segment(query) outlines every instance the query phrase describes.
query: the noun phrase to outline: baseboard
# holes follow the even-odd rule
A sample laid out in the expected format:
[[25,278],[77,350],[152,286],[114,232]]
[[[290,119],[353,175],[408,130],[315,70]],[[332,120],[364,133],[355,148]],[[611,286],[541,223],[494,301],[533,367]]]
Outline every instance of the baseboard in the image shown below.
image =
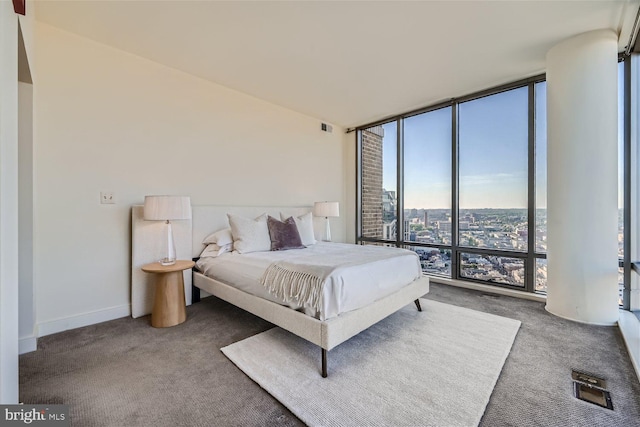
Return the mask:
[[640,320],[631,312],[624,310],[620,310],[618,325],[621,331],[633,366],[639,381],[640,381]]
[[28,337],[22,338],[19,339],[19,354],[22,354],[29,353],[37,350],[37,337],[34,335]]
[[131,304],[128,304],[81,314],[40,323],[37,324],[38,332],[38,337],[49,335],[81,327],[129,316],[131,315]]
[[531,300],[539,302],[546,302],[546,296],[539,294],[521,291],[495,286],[476,283],[437,277],[429,276],[430,281],[434,283],[439,283],[447,285],[480,291],[484,292]]

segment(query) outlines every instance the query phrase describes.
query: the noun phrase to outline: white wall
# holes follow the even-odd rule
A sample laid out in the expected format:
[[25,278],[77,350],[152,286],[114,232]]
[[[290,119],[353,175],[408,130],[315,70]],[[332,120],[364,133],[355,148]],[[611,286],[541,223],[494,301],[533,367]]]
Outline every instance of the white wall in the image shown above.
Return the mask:
[[[339,200],[344,206],[346,174],[344,130],[334,126],[333,133],[321,132],[319,121],[41,23],[36,23],[37,68],[34,79],[35,128],[34,147],[35,240],[34,245],[37,320],[40,335],[129,314],[130,296],[130,205],[142,203],[146,194],[171,194],[190,195],[193,204],[286,205],[309,205],[318,200]],[[345,240],[345,219],[341,218],[331,222],[334,240]],[[116,205],[99,205],[99,191],[115,191]]]
[[32,138],[33,132],[32,116],[33,102],[33,84],[18,82],[18,159],[19,163],[18,180],[18,245],[19,309],[19,339],[20,353],[36,350],[34,299],[33,274],[33,142]]
[[344,135],[344,166],[345,170],[344,174],[345,178],[343,185],[346,198],[343,209],[341,206],[341,213],[345,222],[346,242],[355,243],[356,233],[356,224],[357,184],[356,180],[357,166],[356,162],[357,146],[357,132],[354,131]]
[[0,404],[17,403],[18,397],[18,227],[18,81],[17,73],[18,21],[11,2],[1,1],[0,6],[0,67],[0,237]]

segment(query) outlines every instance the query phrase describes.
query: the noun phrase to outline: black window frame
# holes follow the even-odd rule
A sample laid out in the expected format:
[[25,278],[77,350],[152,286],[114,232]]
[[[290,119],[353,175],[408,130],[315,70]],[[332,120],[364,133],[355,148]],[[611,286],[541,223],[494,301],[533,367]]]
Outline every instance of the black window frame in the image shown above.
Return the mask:
[[[357,193],[356,208],[356,242],[360,244],[373,243],[384,243],[400,247],[410,246],[451,250],[451,279],[479,283],[521,291],[545,294],[545,291],[535,291],[537,264],[537,260],[546,259],[546,252],[536,252],[536,194],[535,187],[536,179],[535,88],[536,84],[546,81],[546,75],[542,74],[460,97],[356,127],[357,135],[356,176]],[[528,87],[528,185],[527,221],[529,233],[526,252],[462,246],[459,243],[459,171],[459,107],[461,103],[497,94],[522,87]],[[403,182],[404,162],[403,119],[450,106],[452,123],[451,150],[452,161],[451,174],[451,191],[452,195],[451,212],[451,245],[436,244],[404,241],[404,193]],[[361,195],[362,187],[362,144],[361,131],[372,127],[385,125],[396,120],[397,138],[397,231],[395,240],[386,240],[364,237],[361,228],[362,201]],[[523,287],[480,280],[460,276],[460,253],[469,253],[490,256],[502,256],[524,260],[525,270],[525,282]],[[630,196],[629,186],[628,157],[625,155],[625,242],[629,241],[629,229],[626,225],[629,220],[629,206],[626,201]],[[628,258],[629,251],[625,251],[625,259],[623,263],[625,268],[625,294],[628,293],[630,265]],[[625,119],[625,151],[630,145],[630,141],[627,116]],[[625,97],[628,97],[629,89],[625,83]],[[625,81],[629,73],[625,73]],[[438,275],[433,278],[444,277]]]
[[[443,249],[451,251],[451,279],[469,281],[533,293],[546,293],[535,290],[537,266],[537,260],[546,258],[546,253],[536,251],[536,207],[535,174],[536,170],[535,99],[535,84],[546,81],[546,74],[538,75],[449,100],[366,124],[352,129],[357,132],[356,175],[356,242],[360,244],[373,243],[383,243],[401,247],[408,246]],[[458,223],[459,207],[459,188],[458,184],[459,170],[459,130],[458,125],[459,105],[464,102],[481,98],[528,86],[528,197],[527,216],[528,230],[535,230],[528,237],[527,251],[503,251],[486,248],[464,247],[459,245]],[[452,134],[451,143],[452,166],[451,171],[451,191],[452,195],[451,214],[451,245],[411,242],[404,241],[404,180],[403,119],[436,110],[451,107]],[[372,127],[383,125],[393,121],[397,122],[397,231],[396,241],[362,237],[362,144],[361,131]],[[630,57],[620,53],[619,61],[624,62],[623,104],[624,108],[623,128],[624,160],[623,170],[624,214],[623,220],[624,258],[619,260],[619,265],[623,267],[624,283],[623,309],[630,310],[631,271],[640,270],[637,266],[640,262],[631,262],[631,101],[631,64]],[[494,255],[525,259],[525,284],[524,288],[460,276],[460,256],[461,252],[485,255]],[[443,276],[434,274],[434,279]]]

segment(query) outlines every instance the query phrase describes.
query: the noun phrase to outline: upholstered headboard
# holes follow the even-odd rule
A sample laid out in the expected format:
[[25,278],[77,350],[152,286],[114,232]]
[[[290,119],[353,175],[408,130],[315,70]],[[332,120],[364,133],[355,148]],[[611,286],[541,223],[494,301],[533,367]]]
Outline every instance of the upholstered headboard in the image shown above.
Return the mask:
[[[192,256],[196,257],[201,253],[204,248],[202,242],[207,235],[220,229],[229,227],[227,213],[229,213],[249,218],[255,218],[265,213],[279,219],[281,211],[286,216],[294,215],[298,216],[306,213],[312,210],[311,206],[301,207],[245,206],[221,206],[205,205],[203,206],[192,206],[193,223]],[[321,218],[314,218],[314,225],[316,237],[321,234],[317,231],[321,230],[322,223],[320,222]]]
[[[280,212],[287,216],[294,215],[299,216],[312,210],[312,206],[233,206],[201,205],[192,207],[192,220],[172,221],[172,226],[178,259],[191,259],[200,255],[205,246],[201,243],[207,235],[220,229],[229,227],[227,213],[243,216],[249,218],[254,218],[264,213],[279,218]],[[143,205],[132,206],[132,285],[131,289],[132,313],[133,318],[150,314],[153,304],[154,284],[152,275],[142,272],[141,268],[144,264],[151,263],[163,257],[164,225],[161,221],[144,221],[143,216]],[[184,271],[185,296],[187,305],[191,305],[191,289],[192,277],[191,270]],[[314,226],[316,238],[321,235],[324,223],[322,218],[314,218]]]

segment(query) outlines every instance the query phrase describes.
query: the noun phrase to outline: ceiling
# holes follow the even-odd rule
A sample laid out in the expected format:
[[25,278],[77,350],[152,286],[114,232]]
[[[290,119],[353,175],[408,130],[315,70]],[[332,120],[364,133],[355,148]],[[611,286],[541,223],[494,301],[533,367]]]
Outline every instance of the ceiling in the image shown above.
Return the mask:
[[619,50],[625,50],[638,8],[638,0],[620,1],[338,1],[117,1],[72,1],[36,0],[36,19],[49,24],[336,125],[347,127],[355,126],[540,73],[545,70],[545,54],[553,46],[566,38],[595,29],[610,28],[620,35]]

